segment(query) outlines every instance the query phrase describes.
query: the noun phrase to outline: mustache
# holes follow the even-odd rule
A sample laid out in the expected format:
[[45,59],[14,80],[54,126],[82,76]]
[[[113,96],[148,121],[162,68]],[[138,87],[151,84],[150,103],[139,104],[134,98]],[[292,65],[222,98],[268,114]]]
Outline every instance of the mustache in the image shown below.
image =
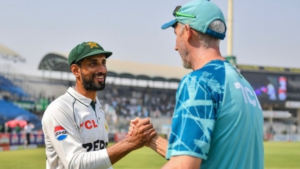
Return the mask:
[[93,76],[99,76],[104,75],[105,78],[107,74],[106,73],[98,72],[100,73],[95,73],[91,76],[95,77]]

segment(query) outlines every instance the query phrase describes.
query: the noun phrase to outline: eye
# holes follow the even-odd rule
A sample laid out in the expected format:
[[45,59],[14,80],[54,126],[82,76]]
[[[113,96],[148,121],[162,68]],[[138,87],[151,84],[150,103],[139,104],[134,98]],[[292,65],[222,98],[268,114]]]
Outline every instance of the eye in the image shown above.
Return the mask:
[[96,62],[92,62],[88,65],[95,66],[96,64]]

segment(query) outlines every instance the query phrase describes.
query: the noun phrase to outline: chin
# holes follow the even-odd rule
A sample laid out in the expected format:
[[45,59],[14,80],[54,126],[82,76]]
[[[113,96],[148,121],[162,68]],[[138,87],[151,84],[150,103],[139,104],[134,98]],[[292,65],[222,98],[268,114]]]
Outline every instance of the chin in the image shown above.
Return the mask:
[[105,81],[103,84],[99,84],[99,87],[97,87],[97,91],[100,91],[105,89]]

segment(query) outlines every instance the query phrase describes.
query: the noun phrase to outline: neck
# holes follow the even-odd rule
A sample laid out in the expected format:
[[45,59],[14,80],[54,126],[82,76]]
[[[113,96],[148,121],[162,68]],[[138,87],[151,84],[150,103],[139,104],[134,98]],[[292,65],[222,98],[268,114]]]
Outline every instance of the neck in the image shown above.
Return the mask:
[[208,63],[213,60],[225,60],[225,58],[221,56],[220,51],[219,53],[219,48],[205,48],[201,47],[203,48],[198,48],[194,49],[193,53],[194,53],[191,58],[192,58],[192,68],[193,70],[197,70],[201,68]]
[[75,87],[74,86],[75,91],[76,91],[82,95],[86,97],[92,99],[90,100],[96,101],[96,97],[97,91],[89,91],[85,90],[85,89],[80,82],[76,82]]

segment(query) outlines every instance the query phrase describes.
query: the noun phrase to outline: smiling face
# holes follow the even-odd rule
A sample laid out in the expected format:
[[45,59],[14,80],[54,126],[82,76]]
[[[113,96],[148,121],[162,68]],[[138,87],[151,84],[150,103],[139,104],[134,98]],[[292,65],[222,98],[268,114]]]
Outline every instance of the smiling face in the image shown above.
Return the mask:
[[80,79],[82,85],[86,91],[99,91],[104,89],[105,87],[105,83],[107,71],[106,66],[106,59],[105,55],[101,54],[97,55],[96,55],[88,57],[82,60],[79,65],[78,64],[80,70],[79,72],[80,76],[76,77]]

